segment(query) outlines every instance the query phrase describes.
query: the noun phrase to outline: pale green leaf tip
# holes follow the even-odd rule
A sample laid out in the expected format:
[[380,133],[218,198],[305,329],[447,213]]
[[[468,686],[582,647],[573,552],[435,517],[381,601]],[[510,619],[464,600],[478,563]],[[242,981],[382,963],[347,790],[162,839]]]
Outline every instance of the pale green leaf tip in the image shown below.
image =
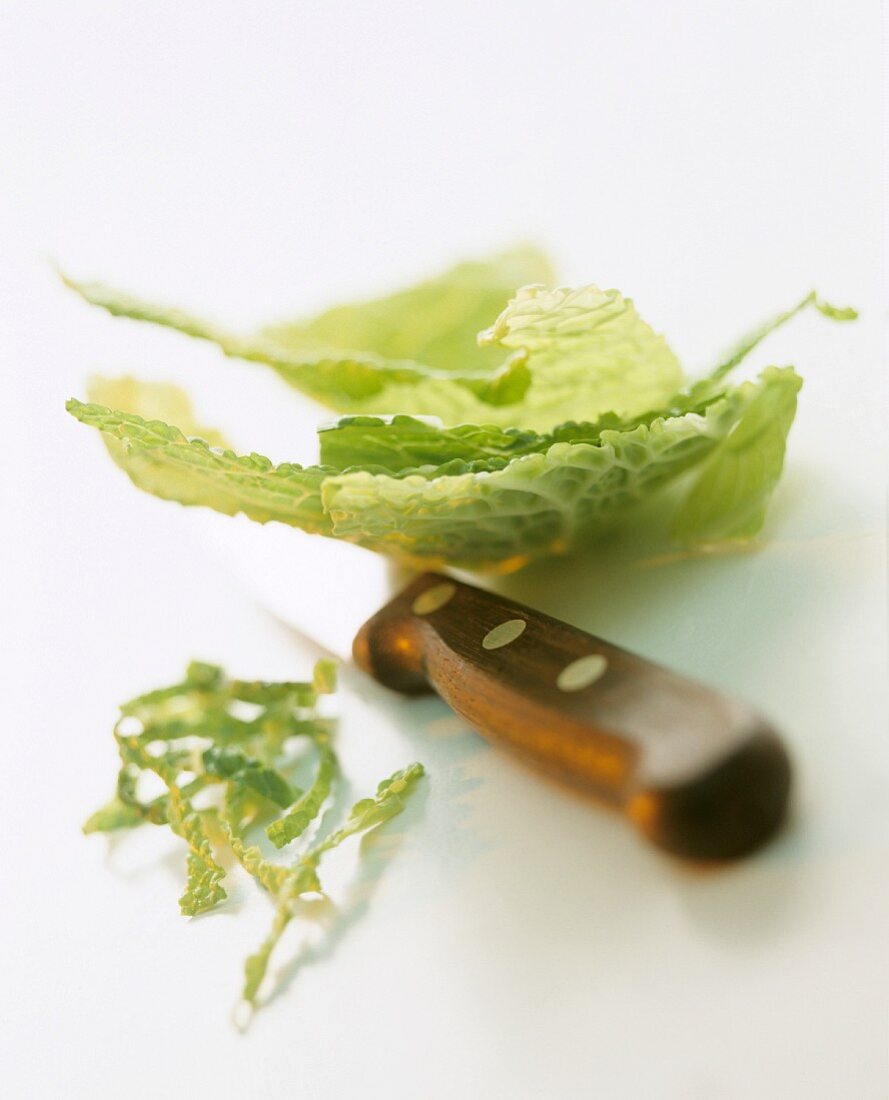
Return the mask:
[[831,304],[822,299],[818,296],[817,292],[813,292],[812,297],[813,302],[817,310],[823,315],[837,321],[847,321],[857,319],[859,315],[858,311],[852,307],[838,307]]
[[313,672],[313,687],[317,694],[330,694],[336,691],[338,665],[336,661],[328,658],[322,658],[316,662]]
[[76,284],[72,278],[68,275],[57,258],[48,254],[43,257],[44,261],[56,277],[66,286],[76,288]]
[[239,1033],[244,1034],[247,1032],[255,1014],[255,1002],[248,999],[242,996],[235,1006],[231,1016],[232,1024]]

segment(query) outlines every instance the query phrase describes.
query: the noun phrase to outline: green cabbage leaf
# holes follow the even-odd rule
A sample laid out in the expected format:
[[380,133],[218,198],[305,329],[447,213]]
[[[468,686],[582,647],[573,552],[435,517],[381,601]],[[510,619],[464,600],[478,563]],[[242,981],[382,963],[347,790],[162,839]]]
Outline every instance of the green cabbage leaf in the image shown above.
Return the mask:
[[529,283],[508,295],[517,278],[549,275],[546,258],[527,248],[452,269],[411,289],[366,303],[340,307],[304,322],[274,326],[251,337],[234,337],[174,310],[160,309],[96,286],[66,281],[84,297],[116,315],[158,323],[215,343],[225,354],[269,365],[290,384],[346,415],[319,428],[319,465],[275,464],[261,454],[236,452],[216,431],[198,422],[183,391],[127,378],[94,380],[85,403],[72,399],[66,407],[79,420],[102,431],[113,457],[138,487],[166,499],[293,526],[377,550],[413,565],[505,570],[586,542],[630,506],[693,467],[698,474],[676,516],[674,533],[683,544],[713,547],[751,539],[761,530],[769,500],[780,476],[801,380],[792,368],[767,367],[756,380],[730,384],[729,375],[769,333],[809,306],[835,320],[852,319],[855,311],[828,306],[813,293],[746,336],[708,375],[689,384],[668,344],[638,314],[630,298],[589,285],[572,288]]

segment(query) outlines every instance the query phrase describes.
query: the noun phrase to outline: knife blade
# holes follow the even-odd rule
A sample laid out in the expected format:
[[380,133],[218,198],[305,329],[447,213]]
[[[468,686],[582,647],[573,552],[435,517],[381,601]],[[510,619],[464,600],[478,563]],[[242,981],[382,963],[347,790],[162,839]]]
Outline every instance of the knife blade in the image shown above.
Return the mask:
[[[250,573],[252,592],[286,622],[331,653],[348,660],[391,689],[410,695],[433,690],[482,734],[508,748],[539,769],[579,787],[620,811],[653,843],[674,854],[700,860],[734,859],[756,850],[775,833],[785,816],[791,782],[790,759],[775,729],[750,706],[586,632],[491,591],[468,584],[462,575],[427,573],[417,576],[366,550],[272,525],[262,529],[238,516],[237,524],[228,519],[224,550],[237,561],[277,561],[277,566]],[[293,584],[280,584],[288,562],[292,562]]]

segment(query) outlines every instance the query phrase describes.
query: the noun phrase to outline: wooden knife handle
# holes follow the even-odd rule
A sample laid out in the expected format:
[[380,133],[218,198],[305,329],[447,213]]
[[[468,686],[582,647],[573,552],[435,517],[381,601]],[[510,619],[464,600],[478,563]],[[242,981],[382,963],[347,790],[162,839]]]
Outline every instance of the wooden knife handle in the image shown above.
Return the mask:
[[654,843],[675,854],[698,859],[733,859],[758,848],[779,826],[786,810],[791,772],[788,756],[772,726],[746,705],[571,626],[502,597],[436,574],[424,574],[362,626],[353,644],[356,664],[389,688],[412,694],[433,690],[484,735],[516,751],[533,764],[614,804]]

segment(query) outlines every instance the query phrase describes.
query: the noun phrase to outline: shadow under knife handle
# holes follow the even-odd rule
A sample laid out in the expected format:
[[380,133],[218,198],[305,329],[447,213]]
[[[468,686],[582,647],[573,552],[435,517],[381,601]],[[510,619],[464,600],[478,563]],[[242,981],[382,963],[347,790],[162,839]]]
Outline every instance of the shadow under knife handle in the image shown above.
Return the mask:
[[771,836],[784,818],[790,786],[791,763],[773,727],[745,704],[681,676],[585,632],[502,597],[436,574],[424,574],[368,621],[353,641],[355,663],[383,684],[409,695],[433,690],[485,736],[516,751],[534,765],[617,806],[652,842],[675,854],[698,859],[735,859],[755,849]]

